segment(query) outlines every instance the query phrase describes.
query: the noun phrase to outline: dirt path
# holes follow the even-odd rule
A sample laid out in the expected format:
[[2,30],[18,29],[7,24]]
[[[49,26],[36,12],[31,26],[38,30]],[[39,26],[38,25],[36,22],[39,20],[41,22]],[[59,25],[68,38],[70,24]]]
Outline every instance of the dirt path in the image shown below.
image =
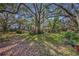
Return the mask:
[[16,39],[18,38],[14,38],[9,41],[7,42],[0,43],[0,54],[1,56],[4,55],[12,56],[10,55],[15,56],[23,56],[28,55],[26,56],[33,55],[39,55],[39,50],[34,47],[32,47],[32,46],[27,44],[24,39],[21,40],[20,38]]

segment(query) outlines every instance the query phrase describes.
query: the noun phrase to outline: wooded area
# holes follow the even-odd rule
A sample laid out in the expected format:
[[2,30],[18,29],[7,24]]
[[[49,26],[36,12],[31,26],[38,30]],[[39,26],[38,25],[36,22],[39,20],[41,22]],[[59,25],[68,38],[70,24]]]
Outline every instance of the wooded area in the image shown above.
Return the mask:
[[66,56],[75,55],[79,55],[79,4],[77,3],[1,3],[0,6],[0,55],[9,55],[14,56],[12,55],[16,56],[20,55],[24,56],[25,54],[25,56],[29,55],[32,56],[30,55],[37,56],[57,56],[61,55]]

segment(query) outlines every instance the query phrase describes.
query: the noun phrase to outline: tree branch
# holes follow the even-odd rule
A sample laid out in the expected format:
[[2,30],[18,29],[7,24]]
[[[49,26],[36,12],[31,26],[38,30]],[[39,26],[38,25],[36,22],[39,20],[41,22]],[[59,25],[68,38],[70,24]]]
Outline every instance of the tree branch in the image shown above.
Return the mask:
[[16,11],[14,12],[9,11],[4,9],[5,10],[0,10],[0,13],[7,12],[13,14],[17,14],[20,8],[21,4],[22,5],[21,2],[18,6]]

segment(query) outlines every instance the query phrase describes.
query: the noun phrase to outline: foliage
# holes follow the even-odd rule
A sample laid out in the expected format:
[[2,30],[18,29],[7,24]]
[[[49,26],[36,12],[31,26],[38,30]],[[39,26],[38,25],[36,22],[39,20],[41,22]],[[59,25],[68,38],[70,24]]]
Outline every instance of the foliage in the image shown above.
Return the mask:
[[48,27],[51,29],[48,29],[52,32],[59,32],[61,29],[61,23],[59,19],[59,17],[55,17],[52,21],[52,19],[48,21]]
[[68,40],[68,43],[72,45],[74,44],[74,45],[78,43],[79,43],[79,37],[77,33],[73,32],[66,32],[65,34],[65,38],[69,39]]
[[17,30],[16,33],[18,34],[22,34],[22,31],[21,30]]

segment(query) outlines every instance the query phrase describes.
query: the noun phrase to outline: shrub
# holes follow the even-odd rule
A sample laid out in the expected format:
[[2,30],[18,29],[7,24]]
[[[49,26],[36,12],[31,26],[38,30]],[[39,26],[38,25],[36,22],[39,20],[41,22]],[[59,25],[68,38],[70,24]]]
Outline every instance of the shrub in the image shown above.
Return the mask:
[[22,34],[22,31],[21,30],[17,30],[16,33],[18,34]]
[[70,39],[70,38],[72,34],[71,32],[66,32],[65,34],[65,38]]
[[78,33],[72,32],[66,32],[65,34],[65,38],[67,38],[68,42],[68,44],[77,44],[75,43],[79,42],[79,38],[77,34]]
[[55,34],[48,34],[46,37],[47,40],[51,42],[57,44],[55,43],[60,44],[64,38],[64,36],[63,35],[58,33],[53,33]]

